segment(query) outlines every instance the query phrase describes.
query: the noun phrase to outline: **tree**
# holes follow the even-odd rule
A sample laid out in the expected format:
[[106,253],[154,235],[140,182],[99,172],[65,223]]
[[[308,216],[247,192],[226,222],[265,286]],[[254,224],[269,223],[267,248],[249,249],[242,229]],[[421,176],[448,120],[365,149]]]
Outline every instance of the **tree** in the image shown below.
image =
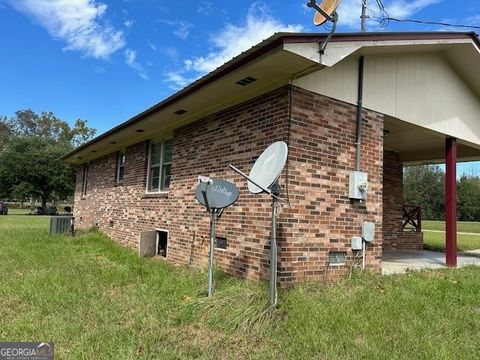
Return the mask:
[[64,163],[60,160],[61,156],[71,151],[74,147],[78,146],[92,138],[95,134],[96,130],[88,127],[86,121],[78,119],[72,128],[65,122],[56,117],[53,113],[43,112],[39,115],[29,109],[16,112],[14,118],[0,118],[0,130],[4,129],[9,134],[0,138],[0,195],[22,199],[32,196],[41,198],[43,208],[53,197],[64,199],[73,194],[75,182],[75,169],[70,165]]
[[421,206],[423,210],[423,218],[431,220],[443,220],[445,211],[444,192],[444,181],[445,175],[442,169],[438,166],[432,166],[413,166],[404,168],[404,192],[405,202],[408,204]]
[[4,117],[0,117],[0,152],[3,148],[13,136],[13,130],[8,118]]
[[96,130],[88,127],[85,120],[78,119],[72,128],[64,121],[59,119],[52,112],[43,112],[39,115],[34,112],[30,109],[25,110],[20,110],[15,113],[15,116],[6,121],[6,122],[15,136],[21,136],[26,137],[35,136],[51,140],[57,143],[69,144],[76,147],[91,139],[95,135]]
[[473,176],[469,176],[463,175],[457,183],[458,209],[458,216],[459,220],[464,221],[480,221],[480,178]]
[[31,136],[27,137],[18,137],[9,142],[0,155],[0,181],[6,186],[10,193],[20,195],[24,198],[29,195],[38,196],[41,200],[43,209],[46,205],[47,201],[51,199],[52,195],[56,194],[63,198],[73,193],[75,180],[75,171],[70,165],[62,163],[59,159],[63,154],[71,148],[62,147],[51,140],[36,136]]

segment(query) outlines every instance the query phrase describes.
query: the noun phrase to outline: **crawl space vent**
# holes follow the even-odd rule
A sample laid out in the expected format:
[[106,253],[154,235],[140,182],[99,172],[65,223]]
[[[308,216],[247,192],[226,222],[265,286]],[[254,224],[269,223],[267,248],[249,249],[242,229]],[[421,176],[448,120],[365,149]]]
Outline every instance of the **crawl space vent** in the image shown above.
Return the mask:
[[329,252],[329,262],[330,266],[338,266],[345,265],[346,263],[346,253],[344,252],[338,252],[332,251],[334,252]]

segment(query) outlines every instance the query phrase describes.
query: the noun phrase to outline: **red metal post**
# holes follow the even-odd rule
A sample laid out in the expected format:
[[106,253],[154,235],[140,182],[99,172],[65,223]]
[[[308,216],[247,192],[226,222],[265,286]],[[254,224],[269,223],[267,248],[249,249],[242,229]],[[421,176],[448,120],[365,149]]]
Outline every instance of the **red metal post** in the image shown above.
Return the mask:
[[450,267],[457,267],[457,210],[456,177],[457,144],[457,143],[455,138],[446,138],[446,165],[445,190],[446,199],[445,197],[446,219],[446,264]]

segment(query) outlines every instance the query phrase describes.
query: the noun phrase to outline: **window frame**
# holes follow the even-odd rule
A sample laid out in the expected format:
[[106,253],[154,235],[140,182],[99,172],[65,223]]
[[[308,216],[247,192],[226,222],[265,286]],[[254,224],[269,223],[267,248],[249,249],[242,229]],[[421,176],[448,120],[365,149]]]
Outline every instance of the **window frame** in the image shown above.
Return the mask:
[[[169,142],[173,145],[173,138],[166,138],[160,140],[150,141],[148,149],[148,163],[146,185],[146,194],[165,194],[169,193],[170,189],[170,183],[168,189],[162,189],[163,178],[162,177],[163,171],[163,167],[168,165],[172,166],[172,161],[165,163],[164,161],[165,147],[165,143]],[[153,147],[158,144],[161,144],[160,156],[160,160],[159,164],[154,166],[159,168],[159,184],[158,189],[155,190],[151,188],[151,181],[152,163],[151,165],[152,157],[152,151]]]
[[[118,151],[117,156],[117,164],[116,179],[116,183],[118,184],[122,184],[124,180],[125,176],[126,155],[126,151],[125,149],[121,149],[123,150]],[[123,166],[123,175],[121,179],[120,178],[120,171]],[[121,165],[121,164],[122,154],[123,156],[123,165]]]
[[82,182],[82,198],[86,198],[87,192],[88,183],[89,169],[89,163],[87,162],[88,163],[84,163],[83,167]]

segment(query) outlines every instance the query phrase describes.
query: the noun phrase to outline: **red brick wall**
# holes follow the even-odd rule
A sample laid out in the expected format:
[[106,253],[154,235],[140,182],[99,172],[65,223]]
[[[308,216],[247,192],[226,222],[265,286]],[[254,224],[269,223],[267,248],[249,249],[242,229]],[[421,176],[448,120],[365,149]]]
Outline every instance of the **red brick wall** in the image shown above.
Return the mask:
[[[367,267],[374,271],[381,271],[382,168],[383,158],[383,116],[366,110],[363,114],[361,169],[369,174],[369,187],[368,200],[363,203],[350,201],[348,196],[349,188],[349,175],[355,166],[355,149],[356,107],[330,98],[295,88],[292,95],[292,118],[290,139],[289,172],[289,190],[292,209],[285,209],[285,217],[280,229],[283,237],[279,278],[283,282],[300,281],[314,278],[327,281],[335,279],[349,271],[354,254],[351,250],[351,237],[362,235],[361,228],[363,221],[371,221],[377,223],[375,244],[368,246]],[[348,261],[346,266],[334,267],[328,264],[329,251],[347,252]]]
[[402,227],[402,220],[403,212],[402,208],[404,204],[403,189],[403,165],[399,160],[397,153],[390,151],[384,151],[383,202],[383,250],[421,250],[423,247],[423,233],[403,232]]
[[[270,224],[270,198],[265,195],[253,195],[248,192],[245,181],[228,168],[229,162],[248,172],[259,154],[273,141],[284,140],[289,143],[290,154],[287,167],[280,180],[285,196],[290,199],[291,207],[282,206],[279,217],[279,279],[283,284],[310,279],[333,280],[349,271],[353,255],[350,249],[351,237],[361,235],[361,222],[374,220],[377,224],[377,241],[369,248],[368,267],[379,272],[381,265],[381,251],[383,118],[379,115],[365,110],[363,123],[362,168],[369,173],[370,186],[368,200],[364,203],[351,203],[348,197],[348,175],[354,169],[355,115],[356,107],[296,88],[290,94],[288,88],[283,88],[178,129],[174,132],[171,188],[167,195],[145,195],[148,143],[144,142],[126,149],[125,179],[121,187],[115,184],[116,153],[90,163],[89,187],[85,200],[81,195],[82,166],[78,172],[75,205],[76,224],[80,227],[89,227],[97,221],[100,228],[117,241],[132,247],[138,247],[139,232],[161,228],[169,231],[168,258],[175,263],[204,266],[207,262],[209,218],[207,214],[194,198],[195,180],[199,174],[224,178],[233,182],[242,189],[239,201],[224,213],[217,226],[217,235],[228,238],[227,250],[216,249],[216,263],[227,272],[246,278],[266,279],[268,275]],[[328,265],[328,251],[346,251],[349,264],[335,268]],[[292,120],[288,122],[290,105]]]

